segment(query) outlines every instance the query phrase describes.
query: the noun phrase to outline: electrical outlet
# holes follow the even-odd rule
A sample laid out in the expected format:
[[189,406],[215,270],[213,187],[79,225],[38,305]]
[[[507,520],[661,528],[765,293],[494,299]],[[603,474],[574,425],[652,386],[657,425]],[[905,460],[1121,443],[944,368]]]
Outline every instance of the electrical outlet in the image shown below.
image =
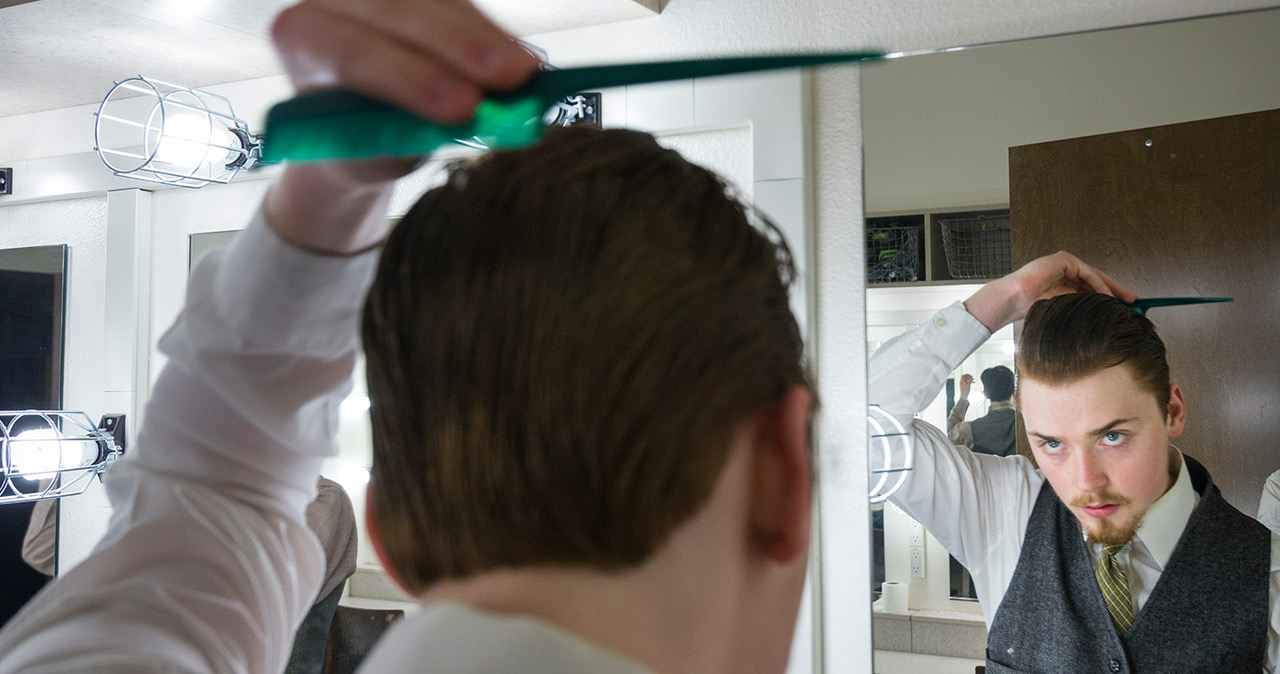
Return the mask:
[[0,168],[0,195],[12,194],[12,168]]
[[910,564],[912,577],[921,579],[925,578],[924,547],[910,547]]
[[924,544],[924,529],[921,523],[914,520],[910,520],[909,531],[909,546],[922,547]]

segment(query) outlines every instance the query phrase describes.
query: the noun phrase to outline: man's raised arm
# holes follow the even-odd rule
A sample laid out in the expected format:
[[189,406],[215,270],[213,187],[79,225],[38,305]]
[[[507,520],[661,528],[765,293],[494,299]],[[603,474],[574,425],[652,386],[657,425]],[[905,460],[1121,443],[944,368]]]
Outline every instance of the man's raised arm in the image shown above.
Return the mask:
[[932,532],[948,550],[975,573],[974,555],[984,554],[994,539],[1012,533],[1006,524],[1017,519],[1008,516],[1022,497],[1034,498],[1039,483],[1030,464],[1024,461],[1008,462],[998,457],[979,455],[955,446],[943,431],[914,418],[937,396],[950,373],[995,331],[1023,317],[1035,300],[1069,292],[1102,292],[1131,302],[1136,296],[1104,274],[1067,253],[1058,253],[1032,261],[1010,275],[986,284],[963,303],[957,303],[936,313],[929,322],[886,343],[869,359],[869,402],[880,406],[911,432],[914,470],[891,500]]
[[[278,672],[284,667],[298,622],[313,601],[324,565],[320,548],[303,520],[322,458],[332,451],[338,405],[346,394],[358,348],[359,315],[386,223],[385,209],[393,180],[412,169],[412,160],[287,166],[252,222],[224,254],[211,256],[193,272],[184,313],[160,343],[171,360],[155,383],[135,449],[108,472],[105,483],[114,510],[105,536],[88,558],[48,586],[0,634],[0,672],[147,672],[151,671]],[[339,86],[391,101],[440,121],[458,121],[470,114],[483,91],[516,85],[535,68],[535,61],[467,3],[460,0],[396,0],[374,4],[310,0],[283,12],[272,33],[283,61],[299,90]]]

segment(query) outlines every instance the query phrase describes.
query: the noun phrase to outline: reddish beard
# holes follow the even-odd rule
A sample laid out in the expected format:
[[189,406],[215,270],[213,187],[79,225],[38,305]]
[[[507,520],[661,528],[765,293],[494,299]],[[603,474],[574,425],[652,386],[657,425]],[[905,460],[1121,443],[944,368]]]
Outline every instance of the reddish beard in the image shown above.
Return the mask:
[[[1081,522],[1091,540],[1104,545],[1111,545],[1127,543],[1133,538],[1140,523],[1140,518],[1120,519],[1123,509],[1108,517],[1098,518],[1083,516],[1077,513],[1077,517]],[[1122,495],[1105,492],[1083,493],[1073,498],[1069,504],[1073,508],[1082,509],[1088,506],[1105,505],[1115,505],[1124,506],[1131,503],[1131,499]]]

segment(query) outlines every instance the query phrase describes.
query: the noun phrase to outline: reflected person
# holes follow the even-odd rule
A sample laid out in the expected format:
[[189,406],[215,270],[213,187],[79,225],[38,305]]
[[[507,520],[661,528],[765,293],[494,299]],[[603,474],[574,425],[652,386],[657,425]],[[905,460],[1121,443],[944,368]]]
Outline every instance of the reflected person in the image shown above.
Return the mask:
[[962,375],[960,381],[960,396],[948,415],[948,436],[954,444],[966,447],[978,453],[1006,456],[1016,453],[1016,413],[1012,398],[1015,388],[1015,379],[1012,371],[1002,365],[984,370],[981,374],[985,395],[991,403],[985,416],[970,422],[964,420],[969,407],[968,397],[974,380],[970,374]]
[[317,496],[306,508],[305,517],[308,526],[318,539],[324,552],[325,564],[324,580],[311,608],[298,629],[289,662],[284,674],[319,674],[323,672],[328,634],[347,580],[357,569],[358,531],[353,505],[345,489],[337,482],[321,476],[316,484]]
[[[870,359],[870,398],[912,430],[915,470],[891,500],[926,527],[972,574],[988,627],[987,672],[1275,672],[1277,656],[1276,561],[1280,538],[1224,501],[1204,467],[1172,445],[1186,424],[1187,406],[1179,385],[1170,381],[1164,346],[1149,319],[1127,306],[1136,296],[1110,278],[1068,254],[1060,253],[1036,260],[937,314],[928,323],[887,343]],[[1019,405],[1039,470],[1026,457],[992,457],[956,448],[942,431],[913,418],[941,389],[944,377],[1000,328],[1025,317],[1016,365]]]

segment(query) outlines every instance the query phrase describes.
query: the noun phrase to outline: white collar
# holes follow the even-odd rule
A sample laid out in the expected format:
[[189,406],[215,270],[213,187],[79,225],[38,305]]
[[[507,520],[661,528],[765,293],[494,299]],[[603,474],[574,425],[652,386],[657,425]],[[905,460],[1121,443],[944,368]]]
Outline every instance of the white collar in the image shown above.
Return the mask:
[[1189,520],[1199,501],[1199,496],[1192,486],[1185,458],[1179,453],[1180,467],[1178,476],[1171,488],[1151,505],[1136,531],[1135,538],[1142,542],[1161,569],[1166,566]]
[[552,674],[563,672],[591,672],[595,674],[646,674],[650,671],[639,664],[545,621],[527,616],[510,615],[487,611],[461,603],[443,601],[424,606],[422,610],[393,626],[370,653],[361,671],[381,672],[422,671]]

